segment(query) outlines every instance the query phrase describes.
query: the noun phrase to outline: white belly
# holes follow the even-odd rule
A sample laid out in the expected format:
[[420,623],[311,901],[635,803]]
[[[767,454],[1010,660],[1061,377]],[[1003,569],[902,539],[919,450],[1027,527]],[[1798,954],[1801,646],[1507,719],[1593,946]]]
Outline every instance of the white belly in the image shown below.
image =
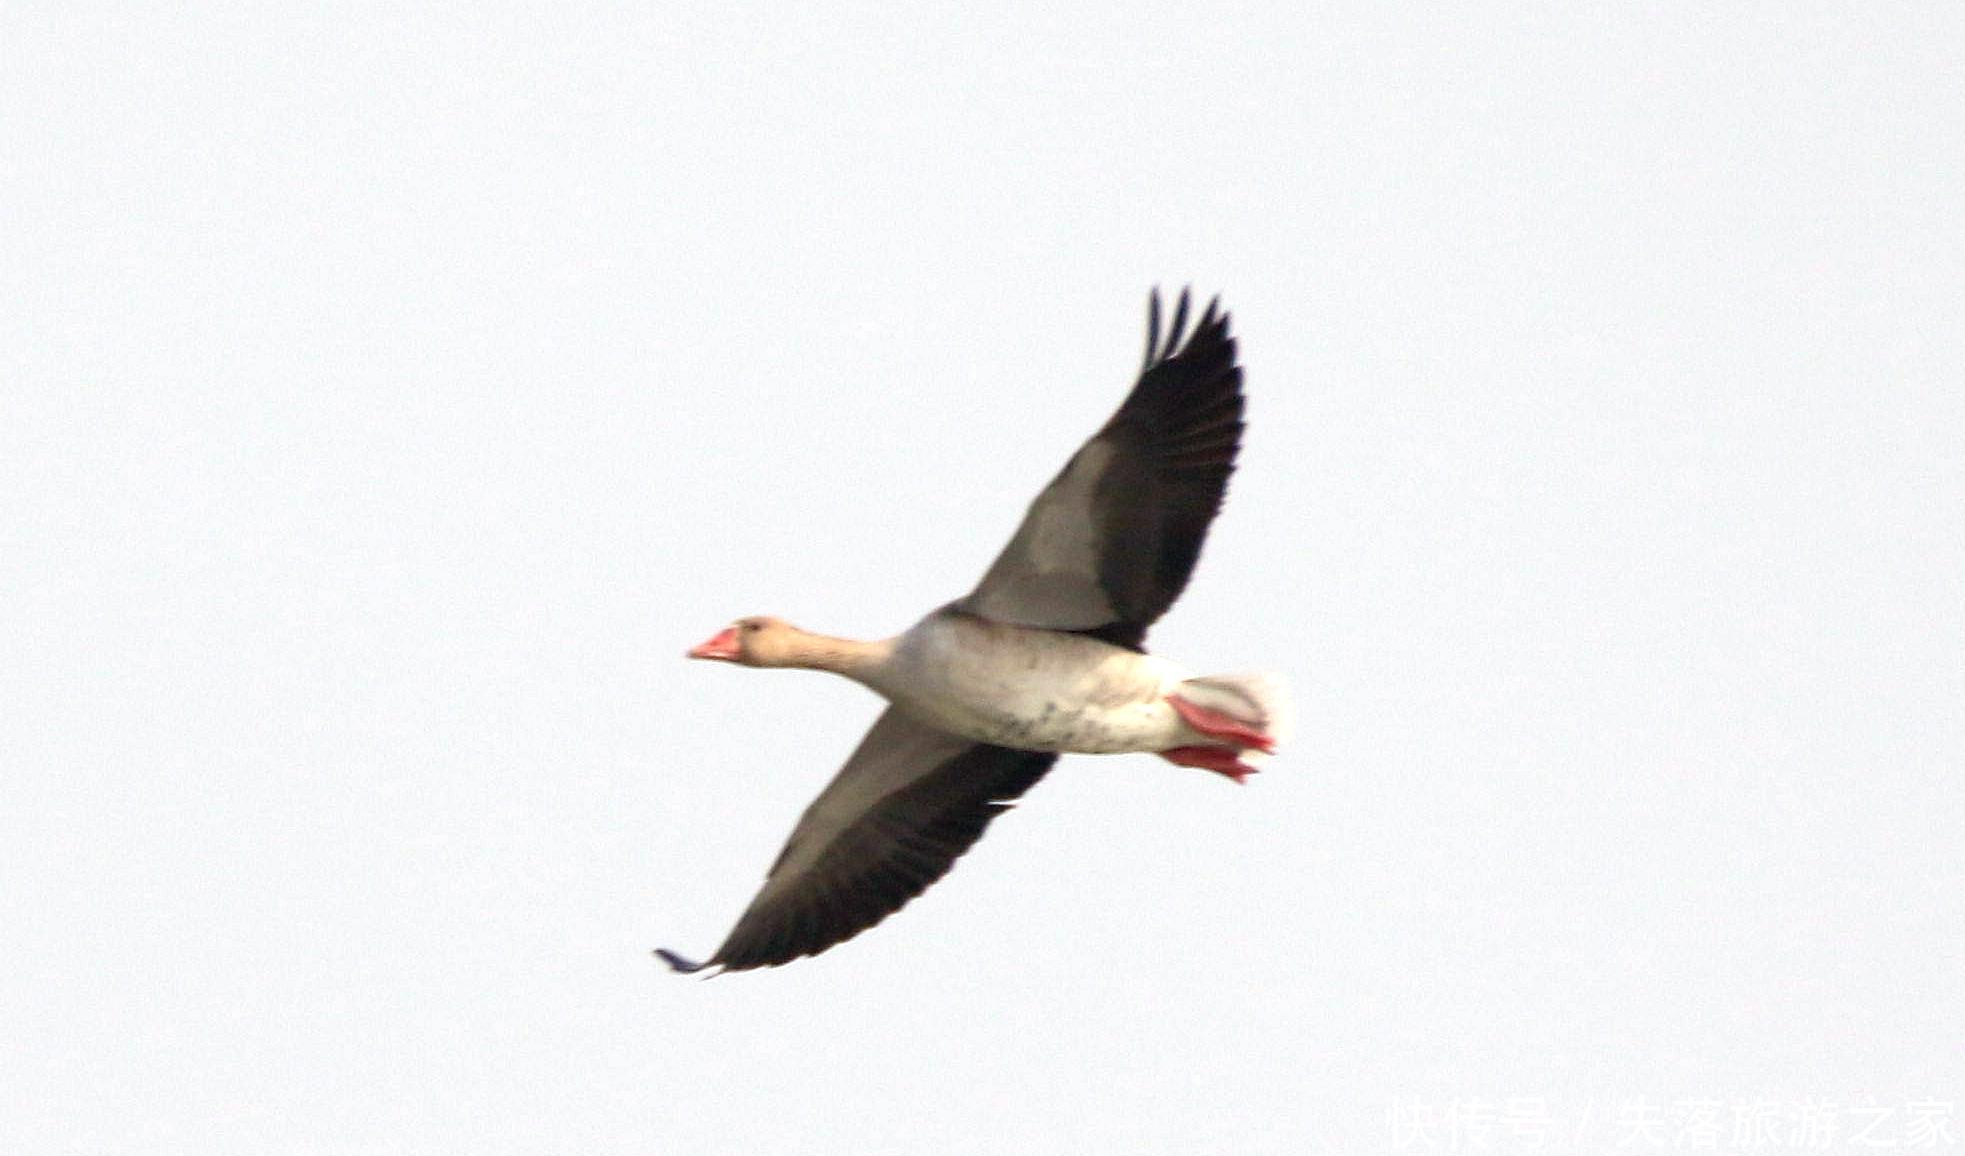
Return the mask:
[[932,615],[900,638],[887,672],[873,687],[915,717],[963,737],[1017,749],[1085,753],[1155,752],[1178,744],[1186,732],[1164,696],[1187,675],[1171,663],[1079,636],[999,625],[964,616]]

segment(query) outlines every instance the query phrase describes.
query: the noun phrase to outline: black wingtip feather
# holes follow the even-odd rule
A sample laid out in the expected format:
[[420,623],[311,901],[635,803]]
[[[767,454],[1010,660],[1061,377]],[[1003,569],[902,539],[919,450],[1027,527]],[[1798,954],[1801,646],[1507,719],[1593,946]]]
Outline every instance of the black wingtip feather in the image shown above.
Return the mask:
[[1161,353],[1161,361],[1171,357],[1180,347],[1186,332],[1186,324],[1190,303],[1190,289],[1184,286],[1178,301],[1167,339]]
[[675,972],[681,974],[692,974],[702,971],[707,965],[687,958],[665,948],[657,948],[654,953],[659,957]]
[[1221,311],[1219,295],[1212,297],[1190,332],[1187,324],[1192,300],[1191,287],[1184,287],[1176,301],[1170,323],[1163,327],[1160,290],[1156,287],[1149,292],[1149,313],[1142,372],[1202,349],[1217,349],[1225,345],[1228,361],[1232,363],[1234,356],[1233,339],[1226,336],[1232,319],[1230,314]]

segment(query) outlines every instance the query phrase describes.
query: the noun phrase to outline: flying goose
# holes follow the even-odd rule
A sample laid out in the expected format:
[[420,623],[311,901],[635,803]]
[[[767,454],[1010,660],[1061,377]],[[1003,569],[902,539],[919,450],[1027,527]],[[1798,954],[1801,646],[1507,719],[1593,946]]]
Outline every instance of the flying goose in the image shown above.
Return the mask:
[[1189,294],[1182,291],[1163,343],[1158,290],[1150,298],[1145,357],[1139,379],[1121,406],[1032,503],[1021,525],[974,590],[888,640],[859,641],[814,634],[772,617],[743,617],[687,652],[689,657],[757,667],[794,667],[833,672],[865,685],[890,702],[843,767],[805,811],[754,898],[720,947],[701,964],[663,948],[656,953],[677,971],[752,969],[817,954],[880,922],[945,874],[1001,812],[1045,775],[1061,753],[1147,752],[1241,782],[1284,736],[1286,705],[1279,683],[1268,675],[1194,676],[1143,648],[1145,633],[1183,592],[1234,467],[1243,425],[1242,377],[1227,315],[1211,302],[1188,335]]

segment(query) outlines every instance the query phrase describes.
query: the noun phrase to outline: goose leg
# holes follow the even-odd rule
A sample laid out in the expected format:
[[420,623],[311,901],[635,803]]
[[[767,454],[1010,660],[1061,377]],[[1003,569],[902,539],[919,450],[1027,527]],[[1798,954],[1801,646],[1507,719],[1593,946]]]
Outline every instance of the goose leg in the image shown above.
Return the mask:
[[1166,695],[1166,700],[1190,729],[1206,737],[1222,740],[1238,747],[1251,748],[1267,753],[1273,752],[1275,745],[1274,739],[1254,729],[1245,722],[1223,712],[1196,704],[1174,694]]
[[1177,765],[1205,769],[1219,773],[1241,784],[1249,774],[1257,773],[1257,769],[1242,761],[1236,748],[1197,745],[1172,748],[1159,752],[1160,756]]

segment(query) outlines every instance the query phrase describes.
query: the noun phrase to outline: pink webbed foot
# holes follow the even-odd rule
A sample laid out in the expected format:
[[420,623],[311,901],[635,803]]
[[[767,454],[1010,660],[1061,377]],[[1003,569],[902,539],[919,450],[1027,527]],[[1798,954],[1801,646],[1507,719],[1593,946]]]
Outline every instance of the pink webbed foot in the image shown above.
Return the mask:
[[[1274,739],[1254,729],[1246,723],[1223,712],[1199,705],[1171,693],[1166,700],[1190,729],[1200,734],[1242,747],[1272,753],[1275,747]],[[1183,749],[1208,749],[1204,748],[1178,748]]]
[[1222,774],[1239,784],[1243,783],[1247,775],[1256,773],[1258,769],[1243,762],[1234,748],[1198,745],[1172,748],[1159,752],[1160,756],[1177,765],[1205,769]]

